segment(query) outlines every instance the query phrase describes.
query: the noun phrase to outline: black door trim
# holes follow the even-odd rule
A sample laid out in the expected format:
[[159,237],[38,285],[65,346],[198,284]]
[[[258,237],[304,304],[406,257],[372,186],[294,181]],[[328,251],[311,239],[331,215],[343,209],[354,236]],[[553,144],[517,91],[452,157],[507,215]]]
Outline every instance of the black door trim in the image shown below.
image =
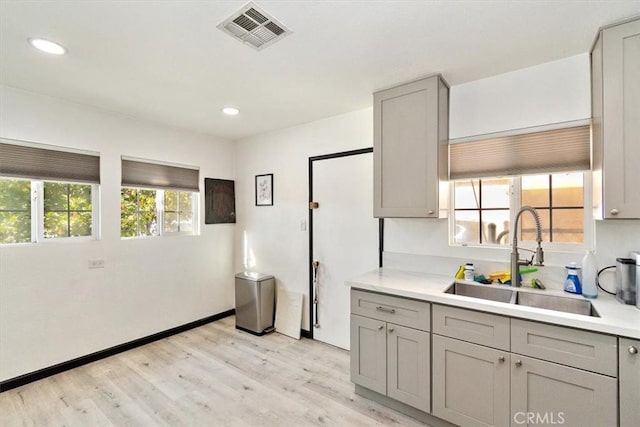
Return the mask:
[[[313,271],[312,267],[313,259],[313,209],[309,208],[308,230],[309,236],[309,259],[308,263],[309,275],[309,338],[314,339],[313,327],[314,323],[313,296]],[[308,163],[309,183],[309,203],[313,202],[313,162],[318,161],[371,153],[373,152],[373,147],[368,148],[359,149],[309,157]],[[382,267],[382,259],[384,235],[384,221],[381,217],[379,220],[379,266]]]

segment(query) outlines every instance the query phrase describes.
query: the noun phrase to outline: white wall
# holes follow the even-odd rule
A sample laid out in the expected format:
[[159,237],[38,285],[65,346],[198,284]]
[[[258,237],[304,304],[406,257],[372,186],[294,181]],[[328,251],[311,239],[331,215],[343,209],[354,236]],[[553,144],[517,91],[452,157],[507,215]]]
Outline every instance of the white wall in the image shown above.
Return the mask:
[[586,53],[455,86],[450,90],[450,138],[452,139],[538,126],[568,121],[591,118],[590,95],[590,55]]
[[[241,141],[237,153],[238,222],[236,241],[236,270],[243,270],[242,232],[247,231],[249,245],[257,258],[254,270],[274,274],[278,279],[278,285],[308,295],[308,233],[300,231],[300,221],[306,220],[308,191],[307,160],[309,156],[370,146],[372,142],[372,109],[367,109]],[[586,54],[451,88],[451,134],[459,137],[586,118],[590,116],[589,61]],[[385,224],[385,266],[428,271],[454,275],[456,266],[465,261],[473,261],[487,272],[497,269],[508,269],[509,249],[492,249],[448,246],[448,220],[416,219],[386,219]],[[615,264],[615,257],[628,255],[628,251],[640,249],[640,221],[613,221],[596,224],[596,257],[600,266]],[[555,253],[546,251],[547,266],[539,276],[553,286],[560,287],[565,273],[563,265],[571,261],[580,261],[582,253]],[[267,208],[254,206],[254,174],[275,173],[275,206]],[[303,327],[308,330],[307,303],[305,299]]]
[[[588,53],[579,55],[452,87],[450,93],[450,135],[451,139],[589,118],[591,114],[590,99],[590,62]],[[448,220],[386,219],[385,224],[385,266],[423,270],[446,274],[454,274],[457,266],[466,261],[473,261],[480,266],[480,272],[484,273],[497,269],[508,269],[510,248],[496,249],[448,246]],[[614,221],[595,224],[596,256],[599,266],[615,264],[615,257],[628,256],[628,251],[640,249],[640,221]],[[548,279],[550,287],[560,287],[565,273],[562,266],[572,261],[580,262],[582,254],[545,251],[546,269],[541,275]]]
[[[0,137],[96,151],[101,153],[101,240],[88,242],[52,242],[0,247],[0,380],[4,380],[225,311],[233,308],[233,249],[234,225],[203,225],[203,193],[200,193],[201,235],[125,240],[120,240],[120,155],[199,166],[201,184],[204,177],[234,179],[234,147],[232,143],[161,126],[75,104],[6,87],[0,87]],[[88,270],[88,259],[105,259],[105,269]]]
[[[303,328],[308,330],[308,290],[309,284],[308,231],[301,231],[300,222],[308,220],[308,159],[313,156],[368,147],[372,146],[373,113],[371,108],[354,112],[244,140],[238,142],[236,157],[237,228],[236,233],[236,271],[243,271],[244,248],[243,241],[246,232],[249,247],[255,258],[254,271],[271,274],[277,278],[277,285],[305,295],[303,309]],[[254,199],[254,176],[267,173],[274,173],[274,207],[256,207]]]

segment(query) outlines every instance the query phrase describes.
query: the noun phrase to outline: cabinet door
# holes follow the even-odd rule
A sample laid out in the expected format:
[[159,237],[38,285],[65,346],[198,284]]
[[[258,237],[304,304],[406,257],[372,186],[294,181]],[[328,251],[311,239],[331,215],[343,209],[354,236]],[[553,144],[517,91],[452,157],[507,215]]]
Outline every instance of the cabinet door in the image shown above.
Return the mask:
[[426,412],[430,412],[430,333],[388,323],[387,329],[387,396]]
[[350,352],[351,360],[351,381],[364,387],[382,394],[386,394],[386,368],[387,364],[386,359],[386,323],[384,322],[352,314],[351,317],[351,329],[350,340],[351,348]]
[[[447,182],[448,166],[446,155],[446,146],[448,135],[448,89],[437,75],[374,94],[374,217],[427,217],[438,218],[440,209],[439,190],[440,181]],[[443,91],[447,96],[440,96]]]
[[510,356],[507,352],[440,336],[434,334],[432,338],[433,350],[433,415],[461,426],[509,426],[509,364]]
[[636,427],[640,425],[640,340],[635,340],[619,338],[619,382],[620,414],[620,427]]
[[603,115],[602,123],[604,159],[603,171],[604,211],[604,218],[640,218],[640,169],[637,164],[640,157],[640,76],[640,24],[640,20],[631,22],[603,30],[602,35]]
[[598,374],[526,357],[512,353],[511,358],[511,427],[527,425],[559,425],[581,427],[615,426],[617,422],[617,379]]

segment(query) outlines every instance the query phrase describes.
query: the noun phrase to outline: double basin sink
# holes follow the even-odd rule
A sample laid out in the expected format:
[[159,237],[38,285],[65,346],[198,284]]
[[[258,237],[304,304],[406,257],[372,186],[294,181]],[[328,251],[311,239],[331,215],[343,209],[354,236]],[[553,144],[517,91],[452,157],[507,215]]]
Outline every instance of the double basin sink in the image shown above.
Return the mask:
[[583,315],[595,317],[600,317],[590,301],[582,299],[542,294],[488,286],[489,285],[479,285],[456,282],[444,292],[451,294],[488,300],[519,305]]

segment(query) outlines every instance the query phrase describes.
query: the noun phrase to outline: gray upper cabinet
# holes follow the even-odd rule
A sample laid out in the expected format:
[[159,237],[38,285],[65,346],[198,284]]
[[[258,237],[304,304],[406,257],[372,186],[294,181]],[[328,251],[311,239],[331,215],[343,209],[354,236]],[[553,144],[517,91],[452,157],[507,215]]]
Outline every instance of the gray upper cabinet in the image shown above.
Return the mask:
[[446,184],[448,180],[448,114],[449,88],[440,76],[436,75],[431,77],[374,93],[374,217],[442,218],[447,216],[448,192]]
[[596,218],[613,219],[613,218],[640,219],[640,169],[637,164],[640,157],[640,76],[640,19],[625,23],[604,29],[600,32],[592,53],[592,94],[593,140],[594,211]]

